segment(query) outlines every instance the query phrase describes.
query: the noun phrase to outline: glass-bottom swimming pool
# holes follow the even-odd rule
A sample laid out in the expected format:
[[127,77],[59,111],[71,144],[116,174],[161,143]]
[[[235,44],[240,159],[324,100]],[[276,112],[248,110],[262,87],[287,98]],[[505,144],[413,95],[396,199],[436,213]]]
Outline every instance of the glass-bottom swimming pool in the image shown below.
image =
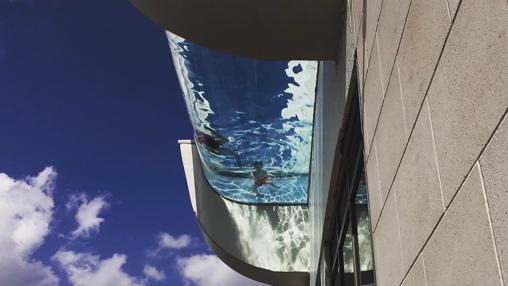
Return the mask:
[[194,131],[194,137],[206,178],[212,188],[225,198],[241,203],[254,204],[306,204],[307,200],[316,80],[317,76],[317,62],[307,61],[263,61],[239,57],[210,50],[192,43],[169,33],[168,35],[175,66]]
[[265,184],[254,190],[255,186],[255,181],[250,174],[253,170],[240,171],[236,173],[232,173],[226,176],[219,175],[209,170],[205,167],[205,174],[211,186],[217,190],[221,190],[221,195],[233,201],[241,203],[268,204],[276,203],[279,204],[299,204],[306,203],[307,199],[307,188],[309,176],[307,174],[279,175],[275,174],[272,179],[273,185]]

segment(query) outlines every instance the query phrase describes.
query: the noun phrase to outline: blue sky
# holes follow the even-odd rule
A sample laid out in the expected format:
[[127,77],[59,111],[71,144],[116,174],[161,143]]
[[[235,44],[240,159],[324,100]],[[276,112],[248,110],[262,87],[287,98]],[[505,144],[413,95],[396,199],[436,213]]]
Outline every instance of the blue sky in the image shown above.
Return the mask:
[[[86,285],[93,282],[94,286],[111,285],[108,279],[116,279],[120,285],[248,285],[214,258],[202,239],[190,206],[177,140],[191,137],[192,131],[181,95],[164,32],[146,19],[125,0],[34,0],[16,1],[0,0],[0,174],[0,206],[9,206],[0,211],[0,250],[10,257],[0,264],[0,285]],[[214,271],[228,273],[224,281],[207,281],[192,272],[193,267],[203,266]],[[30,280],[12,280],[17,271],[21,277],[27,273],[33,274]]]

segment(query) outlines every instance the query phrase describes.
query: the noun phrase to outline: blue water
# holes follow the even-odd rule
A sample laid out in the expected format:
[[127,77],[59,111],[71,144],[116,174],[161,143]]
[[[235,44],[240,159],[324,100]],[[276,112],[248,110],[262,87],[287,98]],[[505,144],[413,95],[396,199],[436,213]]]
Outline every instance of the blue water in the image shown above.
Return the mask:
[[[207,49],[168,33],[176,69],[189,113],[196,134],[195,141],[202,161],[206,176],[211,186],[221,195],[229,199],[244,203],[262,203],[291,204],[307,202],[311,144],[314,97],[317,68],[317,62],[295,61],[261,61],[234,56]],[[270,174],[272,184],[264,184],[256,188],[252,174],[256,160],[263,163],[262,169]]]

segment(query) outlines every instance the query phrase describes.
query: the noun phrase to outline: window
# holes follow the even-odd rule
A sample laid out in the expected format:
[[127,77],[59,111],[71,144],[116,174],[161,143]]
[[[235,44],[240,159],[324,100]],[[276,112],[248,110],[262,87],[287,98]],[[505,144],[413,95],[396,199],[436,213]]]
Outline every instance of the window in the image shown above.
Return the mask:
[[307,204],[308,188],[317,66],[316,61],[261,61],[222,53],[199,46],[170,33],[167,33],[176,69],[195,135],[195,140],[205,175],[211,187],[222,196],[235,202],[255,204]]
[[335,215],[335,230],[331,239],[331,260],[334,264],[330,278],[333,286],[375,286],[373,251],[373,247],[368,206],[368,196],[363,163],[363,149],[360,120],[359,101],[357,90],[356,81],[352,81],[351,88],[346,107],[347,115],[342,131],[341,148],[341,159],[337,187],[337,205]]

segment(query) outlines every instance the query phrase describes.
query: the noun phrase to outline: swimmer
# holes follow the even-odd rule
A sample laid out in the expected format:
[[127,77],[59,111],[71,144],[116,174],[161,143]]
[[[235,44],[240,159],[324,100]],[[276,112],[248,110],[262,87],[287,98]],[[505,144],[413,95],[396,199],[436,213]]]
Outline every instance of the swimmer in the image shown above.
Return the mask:
[[254,180],[255,181],[252,190],[257,196],[259,194],[258,189],[261,186],[265,185],[269,185],[276,188],[280,188],[274,184],[273,184],[272,180],[273,176],[265,170],[263,168],[263,163],[260,161],[255,161],[253,164],[255,171],[251,173],[252,176]]
[[222,155],[231,156],[235,158],[238,167],[242,167],[242,163],[240,158],[238,154],[229,148],[224,146],[229,140],[215,131],[208,127],[204,127],[212,133],[211,135],[200,131],[196,131],[196,138],[198,142],[205,146],[207,150],[213,153],[218,155]]

